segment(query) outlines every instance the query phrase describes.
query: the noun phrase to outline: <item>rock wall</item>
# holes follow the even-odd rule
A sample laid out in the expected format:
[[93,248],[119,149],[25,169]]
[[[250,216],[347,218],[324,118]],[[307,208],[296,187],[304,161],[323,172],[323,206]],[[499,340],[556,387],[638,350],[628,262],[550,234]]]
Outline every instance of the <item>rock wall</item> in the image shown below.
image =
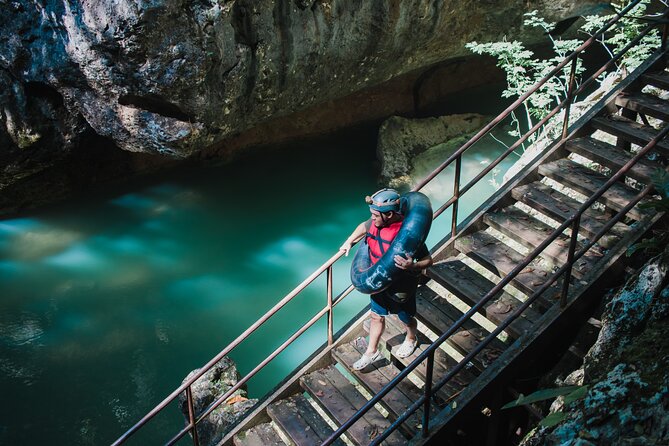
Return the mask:
[[[16,181],[17,176],[39,172],[81,148],[85,136],[93,134],[123,150],[175,158],[189,157],[216,146],[216,156],[244,146],[244,142],[271,142],[255,136],[239,140],[228,149],[226,142],[269,122],[319,107],[405,74],[420,71],[439,62],[467,55],[463,45],[470,40],[496,40],[506,35],[531,41],[537,35],[522,34],[522,13],[534,9],[554,15],[556,4],[572,5],[580,2],[535,0],[472,1],[456,0],[180,0],[56,1],[0,0],[0,188]],[[293,130],[293,135],[308,134],[314,122],[307,121]]]
[[567,385],[588,385],[584,398],[564,407],[560,398],[551,407],[551,411],[561,411],[567,414],[566,419],[555,427],[539,427],[525,438],[521,444],[525,446],[554,445],[669,445],[669,285],[669,248],[664,253],[648,261],[644,267],[616,293],[609,296],[602,319],[602,327],[597,340],[584,359],[583,366],[564,379]]

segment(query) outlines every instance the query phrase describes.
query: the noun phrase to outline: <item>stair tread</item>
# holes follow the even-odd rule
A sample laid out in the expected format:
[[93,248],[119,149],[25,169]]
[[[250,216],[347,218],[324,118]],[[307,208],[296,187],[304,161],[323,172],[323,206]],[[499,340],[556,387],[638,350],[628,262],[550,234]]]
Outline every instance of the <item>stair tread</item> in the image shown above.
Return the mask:
[[[477,304],[485,294],[494,287],[494,283],[479,274],[460,260],[454,259],[448,259],[433,265],[428,270],[428,275],[470,306]],[[484,305],[482,313],[494,323],[501,324],[522,302],[503,290],[500,295],[494,298]],[[522,333],[532,328],[532,324],[541,317],[540,313],[531,308],[527,308],[519,318],[507,327],[506,331],[514,338],[520,337]]]
[[[301,384],[338,425],[343,424],[361,408],[367,401],[364,396],[357,391],[352,383],[332,365],[303,376],[300,380]],[[356,444],[365,445],[392,424],[376,408],[372,408],[359,420],[347,430],[347,437]],[[385,440],[385,444],[394,445],[401,445],[406,444],[407,440],[397,429]]]
[[[267,412],[270,417],[293,442],[298,446],[308,446],[321,443],[330,436],[333,430],[311,405],[304,396],[299,393],[290,397],[278,401],[274,403],[267,408]],[[334,443],[342,446],[345,444],[340,438]]]
[[[594,118],[590,121],[592,126],[597,129],[619,136],[628,141],[638,145],[645,146],[658,132],[657,130],[623,117],[621,116],[613,115],[611,116]],[[654,150],[665,156],[669,156],[669,141],[665,140],[661,141],[655,146]]]
[[[484,215],[484,221],[490,226],[498,230],[507,236],[530,249],[536,249],[550,234],[554,232],[554,228],[527,214],[515,206],[510,206]],[[559,268],[567,262],[570,238],[561,234],[556,240],[544,249],[540,255],[549,260]],[[590,250],[575,263],[572,273],[577,277],[581,277],[595,265],[603,255],[598,247]],[[577,251],[582,244],[577,243]]]
[[[466,254],[488,269],[502,278],[523,261],[525,256],[482,230],[473,234],[455,240],[456,249]],[[513,279],[512,283],[523,292],[530,295],[545,283],[552,273],[535,259]],[[538,297],[536,303],[540,308],[546,309],[555,303],[547,298],[548,291]]]
[[270,423],[262,423],[251,428],[234,436],[233,440],[234,446],[285,446],[285,443],[281,439],[279,435]]
[[[573,152],[590,159],[600,164],[617,171],[621,168],[632,158],[633,154],[623,149],[610,144],[587,137],[582,138],[577,138],[567,141],[566,146],[567,150]],[[627,173],[626,175],[644,183],[649,184],[652,177],[660,165],[647,159],[640,159]]]
[[[432,342],[422,333],[418,331],[418,344],[416,349],[413,354],[405,358],[398,358],[395,354],[397,350],[404,340],[406,333],[400,322],[393,317],[386,317],[385,329],[381,336],[381,340],[396,362],[404,366],[408,365],[425,350],[426,350]],[[468,370],[462,370],[443,387],[439,391],[437,394],[440,399],[446,401],[450,399],[473,381],[476,377]],[[442,377],[458,363],[458,362],[441,349],[436,349],[435,356],[433,374],[435,383],[438,377]],[[426,379],[426,361],[424,361],[414,369],[414,372],[424,383]]]
[[[464,314],[445,299],[431,289],[424,287],[428,290],[417,297],[418,318],[433,331],[440,335],[454,325],[455,321]],[[468,354],[490,333],[470,319],[464,322],[456,332],[445,341],[463,355]],[[495,337],[472,361],[476,368],[482,371],[492,362],[490,358],[495,358],[500,355],[502,351],[506,349],[506,345]]]
[[[399,369],[388,360],[376,361],[369,367],[362,371],[353,370],[352,366],[366,350],[367,344],[364,338],[358,338],[349,343],[342,344],[333,351],[333,357],[341,364],[346,367],[353,376],[372,394],[376,394],[395,377],[400,373]],[[402,380],[382,399],[382,404],[395,419],[401,415],[410,405],[420,398],[422,392],[409,380]],[[412,414],[409,418],[400,428],[405,428],[404,432],[413,435],[416,431],[416,426],[422,422],[422,409]],[[437,414],[435,409],[432,414]]]
[[[512,190],[512,197],[543,213],[557,221],[562,222],[574,214],[581,207],[582,203],[560,192],[541,182],[536,182],[517,187]],[[581,229],[586,237],[594,237],[610,219],[610,215],[602,211],[589,208],[581,216]],[[600,238],[598,244],[606,248],[610,248],[632,229],[623,223],[618,222],[610,229],[610,233]]]
[[642,75],[642,80],[647,84],[652,85],[665,90],[669,90],[669,74],[665,70],[660,72],[649,72]]
[[618,95],[615,100],[616,104],[627,109],[663,120],[669,120],[669,104],[665,101],[655,96],[646,93],[638,92],[623,92]]
[[[554,161],[540,166],[539,173],[563,184],[587,196],[591,196],[608,181],[607,177],[570,160],[565,158]],[[614,184],[600,197],[599,201],[612,208],[618,211],[627,205],[639,192],[619,182]],[[639,221],[649,214],[648,211],[641,210],[636,206],[629,211],[627,215]]]

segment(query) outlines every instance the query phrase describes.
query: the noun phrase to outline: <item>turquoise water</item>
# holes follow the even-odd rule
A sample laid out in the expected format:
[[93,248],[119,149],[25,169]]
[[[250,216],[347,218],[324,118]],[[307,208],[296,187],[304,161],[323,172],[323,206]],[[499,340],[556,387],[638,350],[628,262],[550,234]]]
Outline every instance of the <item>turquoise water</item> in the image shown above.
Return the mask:
[[[0,409],[0,445],[66,444],[70,445],[109,444],[173,390],[191,370],[204,364],[333,254],[358,223],[369,216],[362,197],[376,190],[374,161],[375,132],[360,131],[299,147],[287,147],[250,156],[227,166],[185,169],[126,187],[125,191],[90,196],[19,218],[0,220],[0,386],[4,403]],[[246,373],[326,304],[324,276],[232,355],[242,372]],[[327,338],[323,320],[249,383],[250,397],[261,397]],[[184,426],[177,408],[172,407],[146,431],[156,445]],[[489,142],[463,160],[463,182],[474,175],[501,147]],[[338,328],[367,305],[367,297],[353,294],[336,308],[335,321]],[[486,180],[460,205],[462,219],[494,190]],[[428,192],[437,205],[452,193],[452,172],[446,172]],[[348,285],[348,258],[335,267],[335,292]],[[438,242],[440,229],[451,227],[446,219],[432,231],[428,245]]]

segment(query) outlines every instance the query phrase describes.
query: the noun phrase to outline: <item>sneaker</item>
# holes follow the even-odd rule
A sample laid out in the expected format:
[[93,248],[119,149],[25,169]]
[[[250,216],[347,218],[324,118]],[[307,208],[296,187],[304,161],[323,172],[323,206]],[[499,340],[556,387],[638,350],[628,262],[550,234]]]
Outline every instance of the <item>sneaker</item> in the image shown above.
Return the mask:
[[381,354],[379,350],[371,356],[366,355],[368,354],[363,354],[360,359],[353,364],[352,368],[357,371],[361,370],[365,368],[377,360],[381,358]]
[[418,344],[418,339],[410,340],[405,338],[404,342],[401,345],[397,350],[395,355],[399,358],[405,358],[413,354]]

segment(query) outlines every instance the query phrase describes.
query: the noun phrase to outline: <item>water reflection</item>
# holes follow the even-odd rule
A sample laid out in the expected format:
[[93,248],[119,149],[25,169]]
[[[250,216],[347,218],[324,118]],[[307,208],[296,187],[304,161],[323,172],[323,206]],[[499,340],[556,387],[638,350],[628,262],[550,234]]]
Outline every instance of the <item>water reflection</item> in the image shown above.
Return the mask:
[[[345,142],[319,146],[319,157],[313,157],[313,150],[293,150],[214,169],[170,174],[170,179],[154,181],[112,198],[70,203],[32,217],[0,221],[0,390],[14,404],[0,408],[0,444],[108,444],[181,382],[190,370],[200,367],[335,253],[358,223],[369,216],[362,198],[378,188],[374,178],[372,141]],[[261,330],[253,347],[236,349],[233,358],[244,372],[252,368],[326,303],[324,276]],[[248,385],[251,396],[260,396],[325,340],[325,325],[319,323]],[[335,320],[339,327],[368,303],[368,297],[353,295],[336,308]],[[347,287],[350,256],[335,267],[335,290]],[[445,177],[429,192],[436,201],[452,191],[452,179]],[[181,426],[184,421],[176,409],[167,415],[170,426]],[[40,429],[31,428],[34,419],[40,419]],[[472,165],[467,161],[464,165],[467,177]]]

